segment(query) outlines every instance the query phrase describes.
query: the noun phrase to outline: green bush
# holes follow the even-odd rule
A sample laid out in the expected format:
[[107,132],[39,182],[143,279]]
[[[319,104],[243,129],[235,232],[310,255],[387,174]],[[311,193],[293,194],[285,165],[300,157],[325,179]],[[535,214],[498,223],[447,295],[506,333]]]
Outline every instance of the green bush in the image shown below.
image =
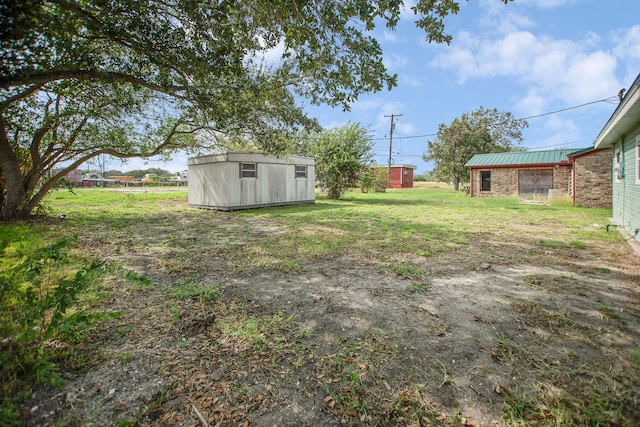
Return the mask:
[[53,355],[47,349],[47,343],[67,331],[87,322],[87,315],[79,310],[71,310],[78,302],[78,295],[105,270],[103,261],[95,261],[73,273],[69,272],[68,257],[63,248],[76,240],[76,236],[60,239],[29,254],[23,255],[23,259],[13,263],[4,263],[0,272],[0,334],[2,338],[0,342],[0,383],[2,387],[0,398],[0,415],[6,425],[18,425],[18,415],[14,408],[18,401],[28,396],[32,385],[39,384],[61,385],[62,381],[58,373],[58,367],[53,360]]

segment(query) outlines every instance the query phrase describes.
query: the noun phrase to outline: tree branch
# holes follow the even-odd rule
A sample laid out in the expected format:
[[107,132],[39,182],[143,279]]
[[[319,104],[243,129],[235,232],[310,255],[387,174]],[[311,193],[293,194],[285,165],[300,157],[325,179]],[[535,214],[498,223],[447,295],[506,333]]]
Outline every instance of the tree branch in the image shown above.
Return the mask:
[[[139,86],[156,91],[179,97],[178,92],[188,89],[188,86],[169,86],[165,87],[151,83],[144,79],[123,73],[104,71],[78,70],[60,70],[48,72],[28,74],[24,76],[5,79],[0,81],[0,88],[7,89],[14,86],[31,85],[37,85],[36,89],[32,90],[29,94],[34,92],[45,84],[50,82],[70,79],[87,80],[94,80],[117,81],[130,83]],[[8,104],[7,100],[0,105]],[[24,98],[26,95],[16,98],[17,99]]]

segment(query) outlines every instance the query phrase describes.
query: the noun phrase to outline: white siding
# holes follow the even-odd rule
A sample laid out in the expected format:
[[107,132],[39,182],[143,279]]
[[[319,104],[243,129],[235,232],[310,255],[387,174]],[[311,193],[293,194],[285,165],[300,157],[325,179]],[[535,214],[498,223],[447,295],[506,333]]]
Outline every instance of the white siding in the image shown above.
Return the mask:
[[[622,161],[621,163],[624,167],[624,175],[618,180],[614,179],[613,186],[613,210],[612,214],[615,222],[624,226],[632,235],[640,226],[640,186],[637,182],[637,177],[639,173],[636,150],[637,150],[636,140],[640,135],[640,128],[636,127],[633,133],[622,141],[614,145],[614,153],[619,148],[622,153]],[[640,240],[640,232],[635,238]],[[615,153],[613,161],[615,164]]]
[[[315,162],[312,158],[292,156],[285,158],[276,158],[254,153],[226,153],[217,155],[197,157],[189,160],[189,185],[188,204],[193,206],[225,210],[231,210],[263,206],[313,202],[315,198]],[[256,178],[240,178],[240,163],[256,163]],[[295,164],[307,166],[307,178],[295,178]]]

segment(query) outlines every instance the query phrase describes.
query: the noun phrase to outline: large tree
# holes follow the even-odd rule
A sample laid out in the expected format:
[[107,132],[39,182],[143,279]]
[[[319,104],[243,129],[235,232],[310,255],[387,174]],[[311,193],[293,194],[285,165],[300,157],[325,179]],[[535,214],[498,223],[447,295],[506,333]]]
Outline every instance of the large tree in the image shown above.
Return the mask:
[[424,161],[432,161],[436,164],[430,175],[443,182],[451,182],[455,191],[457,191],[461,182],[469,179],[469,172],[464,166],[475,154],[503,152],[521,149],[522,132],[528,125],[525,120],[514,118],[511,113],[481,107],[469,114],[465,113],[460,117],[455,119],[448,125],[440,124],[435,141],[428,141],[427,152],[423,155]]
[[309,134],[300,139],[300,147],[297,151],[302,154],[314,157],[316,161],[316,178],[326,190],[328,199],[338,199],[346,190],[355,186],[359,174],[369,168],[373,162],[373,142],[370,135],[364,127],[356,123],[348,123],[342,126],[316,133]]
[[[69,171],[97,155],[106,154],[120,158],[143,157],[206,145],[220,136],[253,140],[262,150],[277,153],[285,148],[286,137],[299,129],[317,126],[296,104],[296,98],[346,108],[362,94],[396,86],[396,77],[388,74],[382,62],[382,50],[370,33],[379,22],[393,29],[404,7],[401,1],[375,0],[286,0],[224,1],[173,0],[153,1],[123,0],[23,0],[0,2],[0,198],[0,220],[28,215],[55,183]],[[456,0],[419,0],[413,8],[417,27],[424,28],[428,41],[449,42],[451,37],[444,32],[443,18],[460,8]],[[276,53],[275,61],[265,61]]]

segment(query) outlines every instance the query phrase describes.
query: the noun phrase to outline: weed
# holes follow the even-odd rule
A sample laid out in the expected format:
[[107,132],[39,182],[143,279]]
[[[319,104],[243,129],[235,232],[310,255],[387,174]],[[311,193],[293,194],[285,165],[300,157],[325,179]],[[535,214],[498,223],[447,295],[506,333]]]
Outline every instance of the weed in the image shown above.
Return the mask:
[[206,301],[216,298],[221,294],[218,286],[214,284],[212,285],[190,282],[178,286],[177,288],[171,287],[166,287],[164,291],[174,298],[180,299],[197,298],[201,298]]
[[131,358],[132,357],[132,353],[128,351],[123,353],[122,352],[119,356],[119,359],[124,363],[128,362]]
[[635,368],[640,370],[640,350],[631,350],[630,355]]
[[175,325],[179,324],[179,323],[182,318],[182,313],[180,307],[176,305],[172,307],[170,311],[172,319],[172,324]]
[[505,404],[503,416],[507,421],[514,424],[518,424],[523,421],[533,418],[536,414],[536,403],[530,399],[516,387],[513,391],[505,394]]
[[571,246],[578,249],[585,249],[587,248],[587,244],[584,242],[579,240],[575,240],[571,242],[570,241],[570,246]]
[[120,340],[121,338],[125,336],[133,330],[133,326],[132,325],[129,325],[119,328],[115,335],[114,334],[113,340],[116,341]]
[[616,320],[620,323],[622,324],[626,323],[626,320],[621,316],[616,313],[610,308],[605,304],[601,304],[598,308],[598,312],[599,311],[604,315],[608,317]]
[[523,277],[523,281],[529,285],[538,286],[542,285],[543,282],[541,277],[537,275],[528,275],[530,276],[525,276]]
[[407,290],[410,292],[414,293],[418,293],[422,294],[427,292],[429,288],[429,285],[425,282],[414,282],[407,286]]
[[126,194],[122,203],[122,206],[126,208],[132,208],[135,200],[135,196],[133,194],[129,193],[130,194]]
[[411,265],[405,264],[395,264],[389,267],[391,272],[400,277],[406,279],[410,279],[421,278],[425,273],[420,269]]
[[559,249],[565,247],[565,244],[562,242],[553,240],[539,239],[537,243],[541,246],[545,248],[554,249]]
[[153,281],[146,276],[139,273],[135,271],[127,269],[123,269],[123,278],[129,281],[136,283],[141,289],[145,289],[149,288],[153,286]]

